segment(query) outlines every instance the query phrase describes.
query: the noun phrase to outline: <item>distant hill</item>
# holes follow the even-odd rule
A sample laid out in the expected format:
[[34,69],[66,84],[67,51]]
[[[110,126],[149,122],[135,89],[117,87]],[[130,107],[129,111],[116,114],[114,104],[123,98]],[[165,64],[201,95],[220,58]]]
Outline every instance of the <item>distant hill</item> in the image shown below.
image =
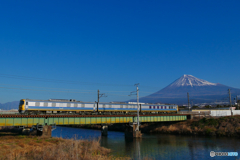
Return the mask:
[[240,95],[240,89],[235,88],[227,86],[217,83],[212,83],[195,77],[191,75],[183,75],[183,76],[176,80],[172,83],[166,87],[162,89],[157,92],[145,97],[140,98],[140,102],[151,103],[172,103],[180,105],[186,104],[188,103],[187,98],[187,91],[189,94],[190,100],[192,104],[201,103],[212,103],[218,101],[227,101],[228,95],[228,89],[232,90],[231,91],[232,99],[238,95]]
[[2,104],[0,102],[0,109],[5,110],[18,109],[19,101],[12,101],[14,102],[9,102]]

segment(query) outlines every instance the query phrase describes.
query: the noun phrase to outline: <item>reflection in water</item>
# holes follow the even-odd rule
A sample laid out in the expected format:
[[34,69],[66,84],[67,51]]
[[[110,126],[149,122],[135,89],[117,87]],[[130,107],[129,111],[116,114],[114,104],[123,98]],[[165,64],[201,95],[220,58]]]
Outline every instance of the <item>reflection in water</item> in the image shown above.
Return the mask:
[[[141,139],[125,139],[124,133],[120,132],[116,132],[108,131],[108,137],[101,137],[101,146],[112,149],[113,155],[118,156],[127,156],[131,157],[135,159],[141,159],[147,157],[158,159],[212,159],[239,159],[239,157],[218,157],[210,158],[210,151],[221,152],[238,152],[240,155],[240,146],[239,139],[235,138],[212,138],[188,136],[162,135],[149,135],[145,134]],[[90,139],[97,138],[101,136],[101,131],[97,130],[83,129],[77,128],[61,127],[57,127],[57,129],[53,131],[52,135],[55,137],[72,138],[76,134],[78,138],[85,139]]]
[[130,157],[135,157],[135,158],[140,160],[141,158],[142,160],[141,152],[142,154],[141,145],[142,139],[137,139],[125,138],[125,151],[126,155],[133,155]]

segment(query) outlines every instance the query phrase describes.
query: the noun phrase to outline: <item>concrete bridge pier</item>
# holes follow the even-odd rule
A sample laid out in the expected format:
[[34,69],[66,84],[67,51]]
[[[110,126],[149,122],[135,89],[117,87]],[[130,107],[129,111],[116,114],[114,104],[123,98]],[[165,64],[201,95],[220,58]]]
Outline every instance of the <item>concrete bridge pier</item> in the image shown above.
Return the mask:
[[44,126],[43,126],[42,130],[37,130],[37,135],[44,137],[51,137],[52,135],[52,126],[46,125]]
[[132,126],[130,125],[126,125],[125,132],[125,137],[128,138],[140,138],[142,135],[140,130],[138,131],[136,131],[137,125],[138,124],[133,124]]
[[23,128],[20,130],[20,134],[29,135],[30,133],[30,129],[32,128]]
[[107,136],[108,134],[108,125],[102,125],[102,128],[101,133],[102,131],[101,135],[103,136]]

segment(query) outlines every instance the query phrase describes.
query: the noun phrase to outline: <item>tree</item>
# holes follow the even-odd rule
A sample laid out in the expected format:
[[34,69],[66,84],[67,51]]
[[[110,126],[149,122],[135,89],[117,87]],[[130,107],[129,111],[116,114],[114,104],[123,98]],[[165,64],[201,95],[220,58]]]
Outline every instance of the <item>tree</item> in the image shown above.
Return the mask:
[[211,106],[210,105],[206,105],[205,108],[211,108]]
[[192,109],[200,108],[198,106],[192,106]]

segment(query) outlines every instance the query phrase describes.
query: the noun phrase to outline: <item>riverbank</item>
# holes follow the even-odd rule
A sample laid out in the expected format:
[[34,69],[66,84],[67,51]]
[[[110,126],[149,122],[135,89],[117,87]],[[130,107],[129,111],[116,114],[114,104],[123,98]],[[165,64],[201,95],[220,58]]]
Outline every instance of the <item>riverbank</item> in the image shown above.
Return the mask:
[[150,124],[145,124],[141,127],[143,132],[146,131],[150,133],[162,133],[186,135],[198,135],[217,136],[238,137],[240,137],[240,116],[227,116],[229,117],[211,118],[203,118],[199,120],[188,120],[183,122],[179,122],[174,124],[168,123],[170,124],[158,124],[154,123],[149,125]]
[[[144,133],[168,134],[189,135],[211,136],[219,136],[236,137],[240,137],[240,116],[226,116],[228,117],[212,118],[204,118],[197,120],[189,120],[182,122],[172,122],[150,123],[143,123],[140,127],[141,132]],[[125,130],[125,124],[112,124],[114,125],[109,125],[108,130],[111,131],[117,131],[124,132]],[[74,127],[80,128],[97,129],[101,130],[101,125],[78,125],[76,126],[71,126]]]
[[68,159],[69,160],[79,160],[77,159],[86,160],[109,160],[113,159],[118,160],[126,160],[131,158],[114,157],[110,154],[111,150],[100,146],[99,139],[90,141],[86,140],[69,139],[57,138],[44,138],[36,136],[28,136],[20,135],[12,133],[0,132],[0,144],[1,148],[0,153],[0,159],[17,160],[38,160],[42,159],[55,160],[55,159],[62,160]]

